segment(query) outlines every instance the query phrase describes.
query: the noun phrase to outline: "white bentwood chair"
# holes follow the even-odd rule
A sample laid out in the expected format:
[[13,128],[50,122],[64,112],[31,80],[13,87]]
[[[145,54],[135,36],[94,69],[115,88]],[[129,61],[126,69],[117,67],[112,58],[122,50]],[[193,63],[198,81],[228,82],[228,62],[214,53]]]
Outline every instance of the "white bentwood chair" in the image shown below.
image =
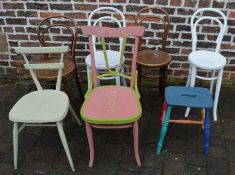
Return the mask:
[[[93,25],[94,26],[98,25],[102,26],[102,22],[109,21],[111,21],[117,24],[119,28],[126,27],[126,20],[124,14],[119,10],[113,7],[101,7],[96,9],[89,15],[88,20],[88,24],[89,26]],[[103,71],[107,70],[106,65],[105,58],[102,50],[96,50],[96,37],[92,36],[93,47],[94,49],[95,62],[97,73],[98,75],[99,71]],[[108,59],[109,67],[112,69],[118,69],[118,64],[119,66],[123,38],[119,38],[119,51],[111,50],[107,50],[107,57],[111,59]],[[88,88],[90,85],[91,63],[91,57],[89,54],[85,59],[85,60],[87,67],[87,72]],[[97,19],[93,19],[96,14],[97,16],[97,12],[106,12],[108,11],[111,15],[111,12],[113,12],[120,16],[121,20],[120,22],[116,17],[111,16],[104,16],[100,17]],[[120,85],[120,77],[118,76],[115,76],[111,77],[104,77],[99,80],[104,80],[115,79],[116,81],[116,85]],[[126,85],[126,81],[125,78],[121,77],[123,85]],[[124,74],[124,70],[123,65],[125,60],[125,56],[123,59],[123,63],[121,69]],[[93,23],[92,25],[92,21],[94,21]]]
[[[212,94],[213,92],[214,81],[217,80],[215,93],[213,111],[213,115],[214,121],[217,121],[217,106],[222,82],[223,74],[223,70],[226,64],[226,58],[220,54],[220,50],[223,37],[226,30],[227,24],[227,19],[223,12],[219,11],[218,9],[210,8],[204,8],[197,10],[193,15],[191,19],[192,46],[192,51],[189,56],[188,60],[190,65],[188,78],[186,86],[194,87],[196,78],[197,78],[210,81],[210,90]],[[197,46],[197,27],[199,23],[204,20],[211,20],[217,22],[219,25],[220,31],[217,37],[216,42],[216,46],[215,51],[205,50],[196,50]],[[217,15],[221,16],[223,20],[223,22],[216,17],[210,16],[202,16],[198,18],[195,17],[201,12],[206,13],[204,12],[217,13]],[[197,75],[197,68],[207,70],[211,72],[211,77],[205,77]],[[190,108],[187,108],[185,115],[187,117],[189,114]],[[216,73],[217,71],[217,75],[216,77]]]
[[[24,68],[28,69],[37,88],[37,90],[25,95],[20,99],[16,103],[11,110],[9,114],[9,120],[14,122],[13,127],[13,138],[14,160],[14,168],[17,169],[18,145],[18,134],[27,126],[57,126],[58,131],[70,165],[72,171],[75,171],[69,148],[67,142],[63,128],[63,120],[66,116],[69,109],[73,110],[70,104],[68,96],[64,92],[60,91],[61,86],[62,70],[64,66],[63,60],[64,54],[68,52],[68,46],[62,46],[58,47],[19,47],[15,48],[15,53],[22,54],[25,61]],[[40,83],[33,70],[36,69],[58,69],[58,72],[56,84],[56,89],[42,89]],[[29,61],[28,56],[34,54],[60,54],[60,59],[58,63],[31,64]],[[19,128],[18,126],[19,122],[23,124]],[[74,115],[75,119],[78,116]],[[78,118],[75,120],[79,121]]]

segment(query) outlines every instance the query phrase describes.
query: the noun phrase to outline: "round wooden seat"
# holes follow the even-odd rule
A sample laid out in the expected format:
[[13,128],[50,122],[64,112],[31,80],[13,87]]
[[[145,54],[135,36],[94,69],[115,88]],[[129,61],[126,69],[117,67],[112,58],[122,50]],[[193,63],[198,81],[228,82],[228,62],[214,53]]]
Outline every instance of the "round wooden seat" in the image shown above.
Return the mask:
[[143,50],[138,53],[137,62],[138,65],[146,67],[158,68],[167,66],[171,61],[171,58],[169,54],[165,52],[161,51],[153,50]]
[[[58,74],[58,70],[54,70],[50,69],[51,70],[36,70],[34,71],[36,75],[39,79],[52,81],[57,79]],[[65,59],[64,62],[64,67],[62,72],[62,76],[63,78],[66,77],[64,78],[70,77],[74,74],[75,66],[74,62],[71,60]],[[49,59],[43,62],[46,63],[58,63],[59,61],[59,59],[55,58],[51,59]]]

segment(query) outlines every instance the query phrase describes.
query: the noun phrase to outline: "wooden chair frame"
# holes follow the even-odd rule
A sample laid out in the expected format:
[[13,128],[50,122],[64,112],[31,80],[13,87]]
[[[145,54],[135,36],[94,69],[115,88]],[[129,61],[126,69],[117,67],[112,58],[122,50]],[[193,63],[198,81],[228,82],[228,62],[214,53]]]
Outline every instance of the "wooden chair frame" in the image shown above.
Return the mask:
[[[164,25],[164,29],[162,37],[162,45],[160,50],[163,51],[165,51],[166,46],[167,42],[167,37],[169,32],[170,26],[170,18],[168,13],[164,9],[157,7],[145,7],[138,12],[135,19],[135,25],[142,25],[143,21],[149,19],[154,19],[157,21],[162,21]],[[151,79],[155,79],[159,78],[159,95],[163,97],[164,97],[164,90],[167,77],[168,67],[168,66],[170,62],[170,61],[157,66],[153,66],[153,67],[147,64],[138,64],[138,62],[137,61],[138,69],[138,86],[141,91],[141,76],[145,76],[147,78]],[[151,68],[159,68],[159,75],[155,76],[146,75],[142,75],[142,67]],[[150,15],[144,16],[142,19],[141,16],[142,14],[151,10],[155,10],[161,13],[165,16],[166,19],[160,16],[148,16]],[[142,51],[141,41],[139,44],[139,51]],[[143,38],[139,39],[142,40],[142,39]]]
[[[67,94],[69,95],[68,83],[68,79],[69,79],[72,77],[74,77],[76,81],[76,84],[82,100],[84,100],[82,89],[80,84],[78,75],[76,61],[75,57],[76,41],[77,43],[78,28],[76,23],[75,20],[67,16],[59,15],[57,16],[51,16],[46,18],[41,21],[38,27],[38,33],[37,33],[39,41],[41,46],[44,47],[48,46],[50,44],[47,44],[45,38],[45,34],[49,32],[50,29],[59,27],[68,29],[68,30],[71,35],[70,54],[73,62],[75,66],[75,69],[72,71],[71,75],[68,75],[62,76],[62,80],[64,85],[64,89]],[[66,19],[66,20],[65,22],[60,21],[53,23],[52,22],[53,18],[54,20],[59,19]],[[68,23],[69,21],[70,25],[66,24],[66,22],[67,21]],[[47,58],[47,55],[44,56]],[[45,79],[46,80],[47,80],[46,76]]]

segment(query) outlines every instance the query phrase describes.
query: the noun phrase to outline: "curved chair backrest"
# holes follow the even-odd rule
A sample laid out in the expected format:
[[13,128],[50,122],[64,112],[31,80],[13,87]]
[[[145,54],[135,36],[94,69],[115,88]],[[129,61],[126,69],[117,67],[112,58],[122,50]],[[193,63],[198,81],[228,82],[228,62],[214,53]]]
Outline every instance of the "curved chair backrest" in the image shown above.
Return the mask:
[[[193,15],[191,19],[191,23],[192,41],[192,51],[196,51],[197,45],[197,31],[196,31],[198,23],[204,20],[210,20],[215,21],[219,24],[220,30],[220,31],[216,40],[216,47],[215,51],[218,52],[220,51],[221,45],[222,40],[225,32],[226,31],[227,23],[227,19],[223,12],[220,11],[220,10],[212,8],[200,8],[202,9],[198,9]],[[207,15],[208,16],[203,16],[199,17],[194,23],[194,20],[196,17],[200,12],[214,12],[220,15],[223,19],[223,23],[216,17],[211,16]]]
[[[102,26],[102,22],[106,20],[112,21],[117,24],[119,28],[126,27],[126,20],[124,14],[119,10],[113,7],[101,7],[96,9],[89,15],[88,20],[88,25],[91,26],[95,26],[101,24]],[[114,12],[118,14],[120,16],[122,23],[116,18],[110,15],[108,16],[103,16],[98,18],[94,20],[93,24],[92,23],[93,17],[99,12],[103,12],[101,11],[110,12]],[[95,42],[96,42],[96,38],[94,35],[92,38],[94,51],[96,51]],[[121,52],[121,45],[123,41],[123,38],[119,38],[119,42],[120,46],[119,48],[119,52]]]
[[[168,33],[169,33],[170,23],[170,19],[169,15],[164,9],[157,7],[146,7],[142,9],[137,13],[137,15],[135,19],[135,24],[138,25],[142,25],[143,21],[147,19],[155,19],[156,21],[160,21],[162,22],[164,26],[164,30],[162,36],[162,48],[160,48],[164,51],[166,46]],[[159,15],[160,16],[155,16],[155,12],[154,15],[146,15],[146,14],[143,16],[142,17],[143,13],[149,12],[151,10],[153,13],[153,9],[154,10],[163,14],[163,17]],[[141,50],[141,46],[140,45],[139,50]]]
[[[71,18],[67,16],[60,15],[58,16],[54,16],[48,17],[42,20],[39,25],[38,28],[38,38],[42,47],[47,47],[51,45],[46,41],[46,34],[49,34],[50,30],[57,29],[59,28],[60,30],[64,28],[68,30],[68,33],[66,30],[66,36],[67,38],[69,33],[71,38],[72,39],[68,39],[68,42],[70,42],[70,55],[71,55],[74,62],[75,63],[76,63],[75,58],[75,53],[77,38],[78,32],[77,25],[74,19]],[[63,33],[63,30],[59,32],[59,35],[61,35],[60,33]],[[53,46],[52,44],[51,46]]]
[[[99,27],[101,26],[82,26],[82,34],[89,37],[89,45],[91,58],[92,70],[92,76],[93,88],[97,87],[97,78],[99,78],[111,76],[121,76],[131,80],[130,85],[131,88],[134,88],[135,82],[136,63],[138,48],[140,38],[144,35],[145,28],[141,26],[133,26],[121,28]],[[135,37],[135,42],[133,52],[132,64],[131,69],[131,76],[124,75],[120,70],[120,69],[113,71],[109,68],[108,61],[105,44],[105,39],[103,38],[123,38],[123,39],[120,58],[120,62],[118,67],[120,68],[121,66],[125,47],[126,39],[127,38],[132,37],[130,36]],[[101,38],[104,56],[105,56],[105,60],[107,69],[108,72],[97,76],[96,73],[96,69],[93,44],[92,39],[93,35],[97,37]]]
[[[61,86],[62,70],[64,66],[63,60],[64,54],[68,52],[68,46],[61,46],[57,47],[18,47],[14,48],[14,49],[17,54],[22,54],[25,61],[24,67],[29,70],[33,80],[38,90],[42,90],[42,86],[40,84],[38,79],[35,74],[33,70],[36,69],[36,70],[41,69],[58,69],[58,73],[56,85],[56,90],[60,90]],[[59,63],[39,63],[31,64],[29,60],[26,55],[34,55],[36,54],[42,54],[40,55],[49,54],[60,54],[60,58]]]

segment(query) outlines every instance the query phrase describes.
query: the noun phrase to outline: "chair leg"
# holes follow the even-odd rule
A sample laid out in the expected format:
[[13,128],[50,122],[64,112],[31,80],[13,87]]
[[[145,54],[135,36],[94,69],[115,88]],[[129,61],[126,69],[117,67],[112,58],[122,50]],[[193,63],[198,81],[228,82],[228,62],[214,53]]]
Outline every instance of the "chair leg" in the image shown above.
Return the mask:
[[89,87],[91,83],[90,80],[90,70],[91,70],[89,66],[87,66],[87,87]]
[[142,83],[141,81],[142,75],[142,68],[139,64],[137,67],[138,71],[138,78],[137,76],[138,80],[137,83],[138,81],[138,89],[141,94],[141,90],[142,86],[141,88]]
[[164,101],[162,109],[162,114],[160,118],[160,124],[162,127],[163,123],[164,119],[165,119],[165,115],[167,110],[167,105]]
[[57,123],[57,127],[59,134],[60,137],[64,148],[69,162],[70,166],[73,172],[74,171],[75,171],[74,165],[72,159],[69,148],[67,142],[64,132],[62,124],[62,121],[58,122]]
[[222,82],[223,74],[223,69],[222,69],[218,71],[217,81],[216,86],[216,88],[214,100],[213,111],[213,115],[214,121],[217,121],[217,109],[219,96]]
[[[196,67],[192,66],[191,67],[191,75],[190,79],[191,77],[190,82],[190,87],[194,87],[195,85],[196,78],[196,74],[197,72]],[[185,117],[188,117],[190,111],[190,107],[187,107],[185,114]]]
[[201,129],[204,129],[205,117],[205,109],[203,109],[205,108],[201,109],[201,113],[202,119],[201,118],[202,123],[201,127],[203,128]]
[[[121,76],[122,81],[122,85],[125,86],[127,85],[126,80],[126,78],[122,77]],[[122,67],[122,74],[124,74],[124,67]]]
[[120,76],[116,76],[115,79],[116,85],[119,86],[121,85],[120,82],[121,84],[120,79],[121,79]]
[[78,117],[73,108],[71,104],[70,103],[69,109],[71,113],[79,125],[81,125],[81,122]]
[[164,98],[164,93],[165,93],[164,89],[165,91],[165,86],[167,78],[167,67],[163,67],[165,68],[160,68],[160,74],[161,76],[159,82],[159,96]]
[[75,77],[76,83],[80,96],[81,100],[84,101],[84,95],[82,91],[81,85],[79,80],[77,71],[75,71]]
[[93,136],[92,129],[90,124],[86,123],[86,130],[89,147],[90,153],[89,167],[92,167],[93,166],[94,158],[94,149]]
[[190,64],[188,76],[187,78],[186,87],[189,87],[191,78],[191,66]]
[[67,95],[70,96],[69,92],[68,83],[67,79],[65,78],[63,78],[64,90]]
[[138,142],[139,138],[139,134],[138,125],[138,121],[135,121],[133,124],[133,130],[134,144],[134,150],[136,162],[138,166],[141,166],[141,163],[139,155],[139,140]]
[[[97,78],[97,83],[96,81],[97,86],[100,86],[101,79]],[[100,74],[98,69],[96,69],[96,75],[98,76]]]
[[14,169],[17,169],[17,165],[18,153],[18,123],[16,122],[14,122],[13,127],[13,145],[14,159]]
[[[210,90],[211,94],[213,94],[214,80],[211,80],[210,85]],[[211,76],[211,78],[214,78],[215,76],[215,72],[217,71],[214,70],[210,73],[212,73]]]
[[206,155],[207,157],[209,150],[209,145],[210,129],[210,111],[211,110],[207,109],[205,111],[205,115],[204,130],[204,155]]
[[[70,96],[68,85],[68,82],[66,78],[63,78],[64,90],[64,91],[68,96],[69,98]],[[71,114],[71,118],[73,122],[75,121],[72,115]],[[73,114],[72,111],[71,113]]]
[[157,155],[159,155],[161,151],[162,146],[165,135],[166,135],[167,129],[169,122],[171,112],[172,108],[172,106],[168,106],[167,110],[163,124],[163,126],[161,128],[160,137],[158,142],[157,151]]
[[[115,82],[117,86],[120,86],[121,84],[121,77],[120,76],[116,76],[115,78]],[[119,70],[118,69],[118,67],[116,67],[115,71]]]

